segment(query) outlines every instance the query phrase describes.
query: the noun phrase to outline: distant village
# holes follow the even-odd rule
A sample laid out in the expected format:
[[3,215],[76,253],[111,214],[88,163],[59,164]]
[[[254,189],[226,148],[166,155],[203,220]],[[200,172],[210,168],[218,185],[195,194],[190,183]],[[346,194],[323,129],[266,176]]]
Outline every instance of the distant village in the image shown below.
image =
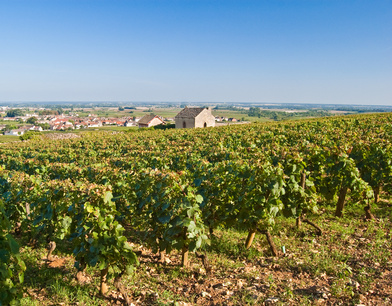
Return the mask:
[[[23,135],[26,131],[61,131],[78,129],[102,127],[106,125],[110,126],[137,126],[138,118],[126,117],[128,118],[106,118],[98,117],[92,114],[84,118],[81,118],[76,114],[69,112],[69,114],[51,115],[40,115],[33,113],[27,113],[22,116],[2,117],[3,124],[0,124],[0,130],[2,130],[4,135],[17,136]],[[0,113],[6,115],[8,111],[6,107],[1,107]],[[18,124],[18,128],[9,128],[14,126]]]
[[237,122],[238,120],[234,118],[214,117],[211,112],[211,108],[191,108],[186,107],[182,110],[173,118],[167,118],[151,113],[142,117],[124,117],[120,118],[100,117],[90,113],[87,117],[80,118],[79,115],[70,111],[66,114],[52,115],[54,114],[40,115],[33,112],[21,115],[16,112],[12,114],[14,116],[7,116],[11,110],[16,110],[8,107],[0,107],[1,120],[0,129],[3,135],[14,136],[20,136],[29,131],[68,131],[76,129],[80,129],[97,128],[105,126],[118,126],[146,128],[159,125],[174,124],[176,128],[212,127],[223,122]]

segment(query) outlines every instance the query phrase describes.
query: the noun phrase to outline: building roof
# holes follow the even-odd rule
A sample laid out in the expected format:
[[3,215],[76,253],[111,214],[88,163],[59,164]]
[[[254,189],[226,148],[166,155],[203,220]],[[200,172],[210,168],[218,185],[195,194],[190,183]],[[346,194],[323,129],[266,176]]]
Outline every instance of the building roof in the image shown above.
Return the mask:
[[146,115],[141,118],[138,122],[140,124],[148,124],[155,118],[157,118],[163,122],[163,121],[159,116],[152,114],[148,115]]
[[190,108],[186,107],[176,115],[175,118],[194,118],[198,116],[205,108]]

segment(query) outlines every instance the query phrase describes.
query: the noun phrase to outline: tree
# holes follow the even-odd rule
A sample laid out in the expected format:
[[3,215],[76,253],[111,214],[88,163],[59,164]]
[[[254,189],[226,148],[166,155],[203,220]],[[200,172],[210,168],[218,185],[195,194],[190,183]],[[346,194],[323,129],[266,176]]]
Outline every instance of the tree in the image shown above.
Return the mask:
[[13,110],[9,110],[7,113],[7,117],[14,117],[23,116],[24,114],[23,110],[21,109],[11,109]]
[[49,130],[50,128],[50,124],[48,123],[43,123],[38,125],[41,127],[42,127],[43,130]]
[[30,124],[34,124],[34,126],[37,122],[39,120],[35,117],[31,117],[29,118],[28,118],[26,122]]
[[15,129],[16,129],[16,125],[14,124],[8,124],[5,126],[5,130],[8,131]]

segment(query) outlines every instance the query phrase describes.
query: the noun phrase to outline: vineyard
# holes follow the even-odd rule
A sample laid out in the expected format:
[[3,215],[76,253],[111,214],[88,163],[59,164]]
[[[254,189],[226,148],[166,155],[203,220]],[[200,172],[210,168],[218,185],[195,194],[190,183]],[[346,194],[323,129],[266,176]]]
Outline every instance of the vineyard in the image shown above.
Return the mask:
[[[22,299],[24,305],[60,304],[99,305],[107,304],[176,305],[200,304],[209,305],[279,304],[292,305],[321,303],[382,305],[392,303],[391,207],[392,177],[392,114],[374,114],[187,130],[142,130],[130,132],[100,132],[84,133],[80,138],[57,140],[42,138],[0,146],[0,306]],[[386,282],[385,287],[375,288],[382,280]]]

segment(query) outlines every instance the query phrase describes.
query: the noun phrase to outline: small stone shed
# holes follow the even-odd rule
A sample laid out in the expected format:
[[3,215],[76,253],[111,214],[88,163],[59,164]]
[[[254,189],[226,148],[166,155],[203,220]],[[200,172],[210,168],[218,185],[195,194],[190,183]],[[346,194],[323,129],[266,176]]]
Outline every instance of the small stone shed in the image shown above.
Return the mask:
[[215,127],[215,117],[212,115],[210,107],[206,108],[191,108],[185,107],[182,111],[175,116],[175,128],[194,128]]
[[141,128],[149,127],[158,125],[162,124],[166,124],[165,123],[161,117],[157,115],[151,114],[150,115],[146,115],[141,118],[138,122],[138,127]]

